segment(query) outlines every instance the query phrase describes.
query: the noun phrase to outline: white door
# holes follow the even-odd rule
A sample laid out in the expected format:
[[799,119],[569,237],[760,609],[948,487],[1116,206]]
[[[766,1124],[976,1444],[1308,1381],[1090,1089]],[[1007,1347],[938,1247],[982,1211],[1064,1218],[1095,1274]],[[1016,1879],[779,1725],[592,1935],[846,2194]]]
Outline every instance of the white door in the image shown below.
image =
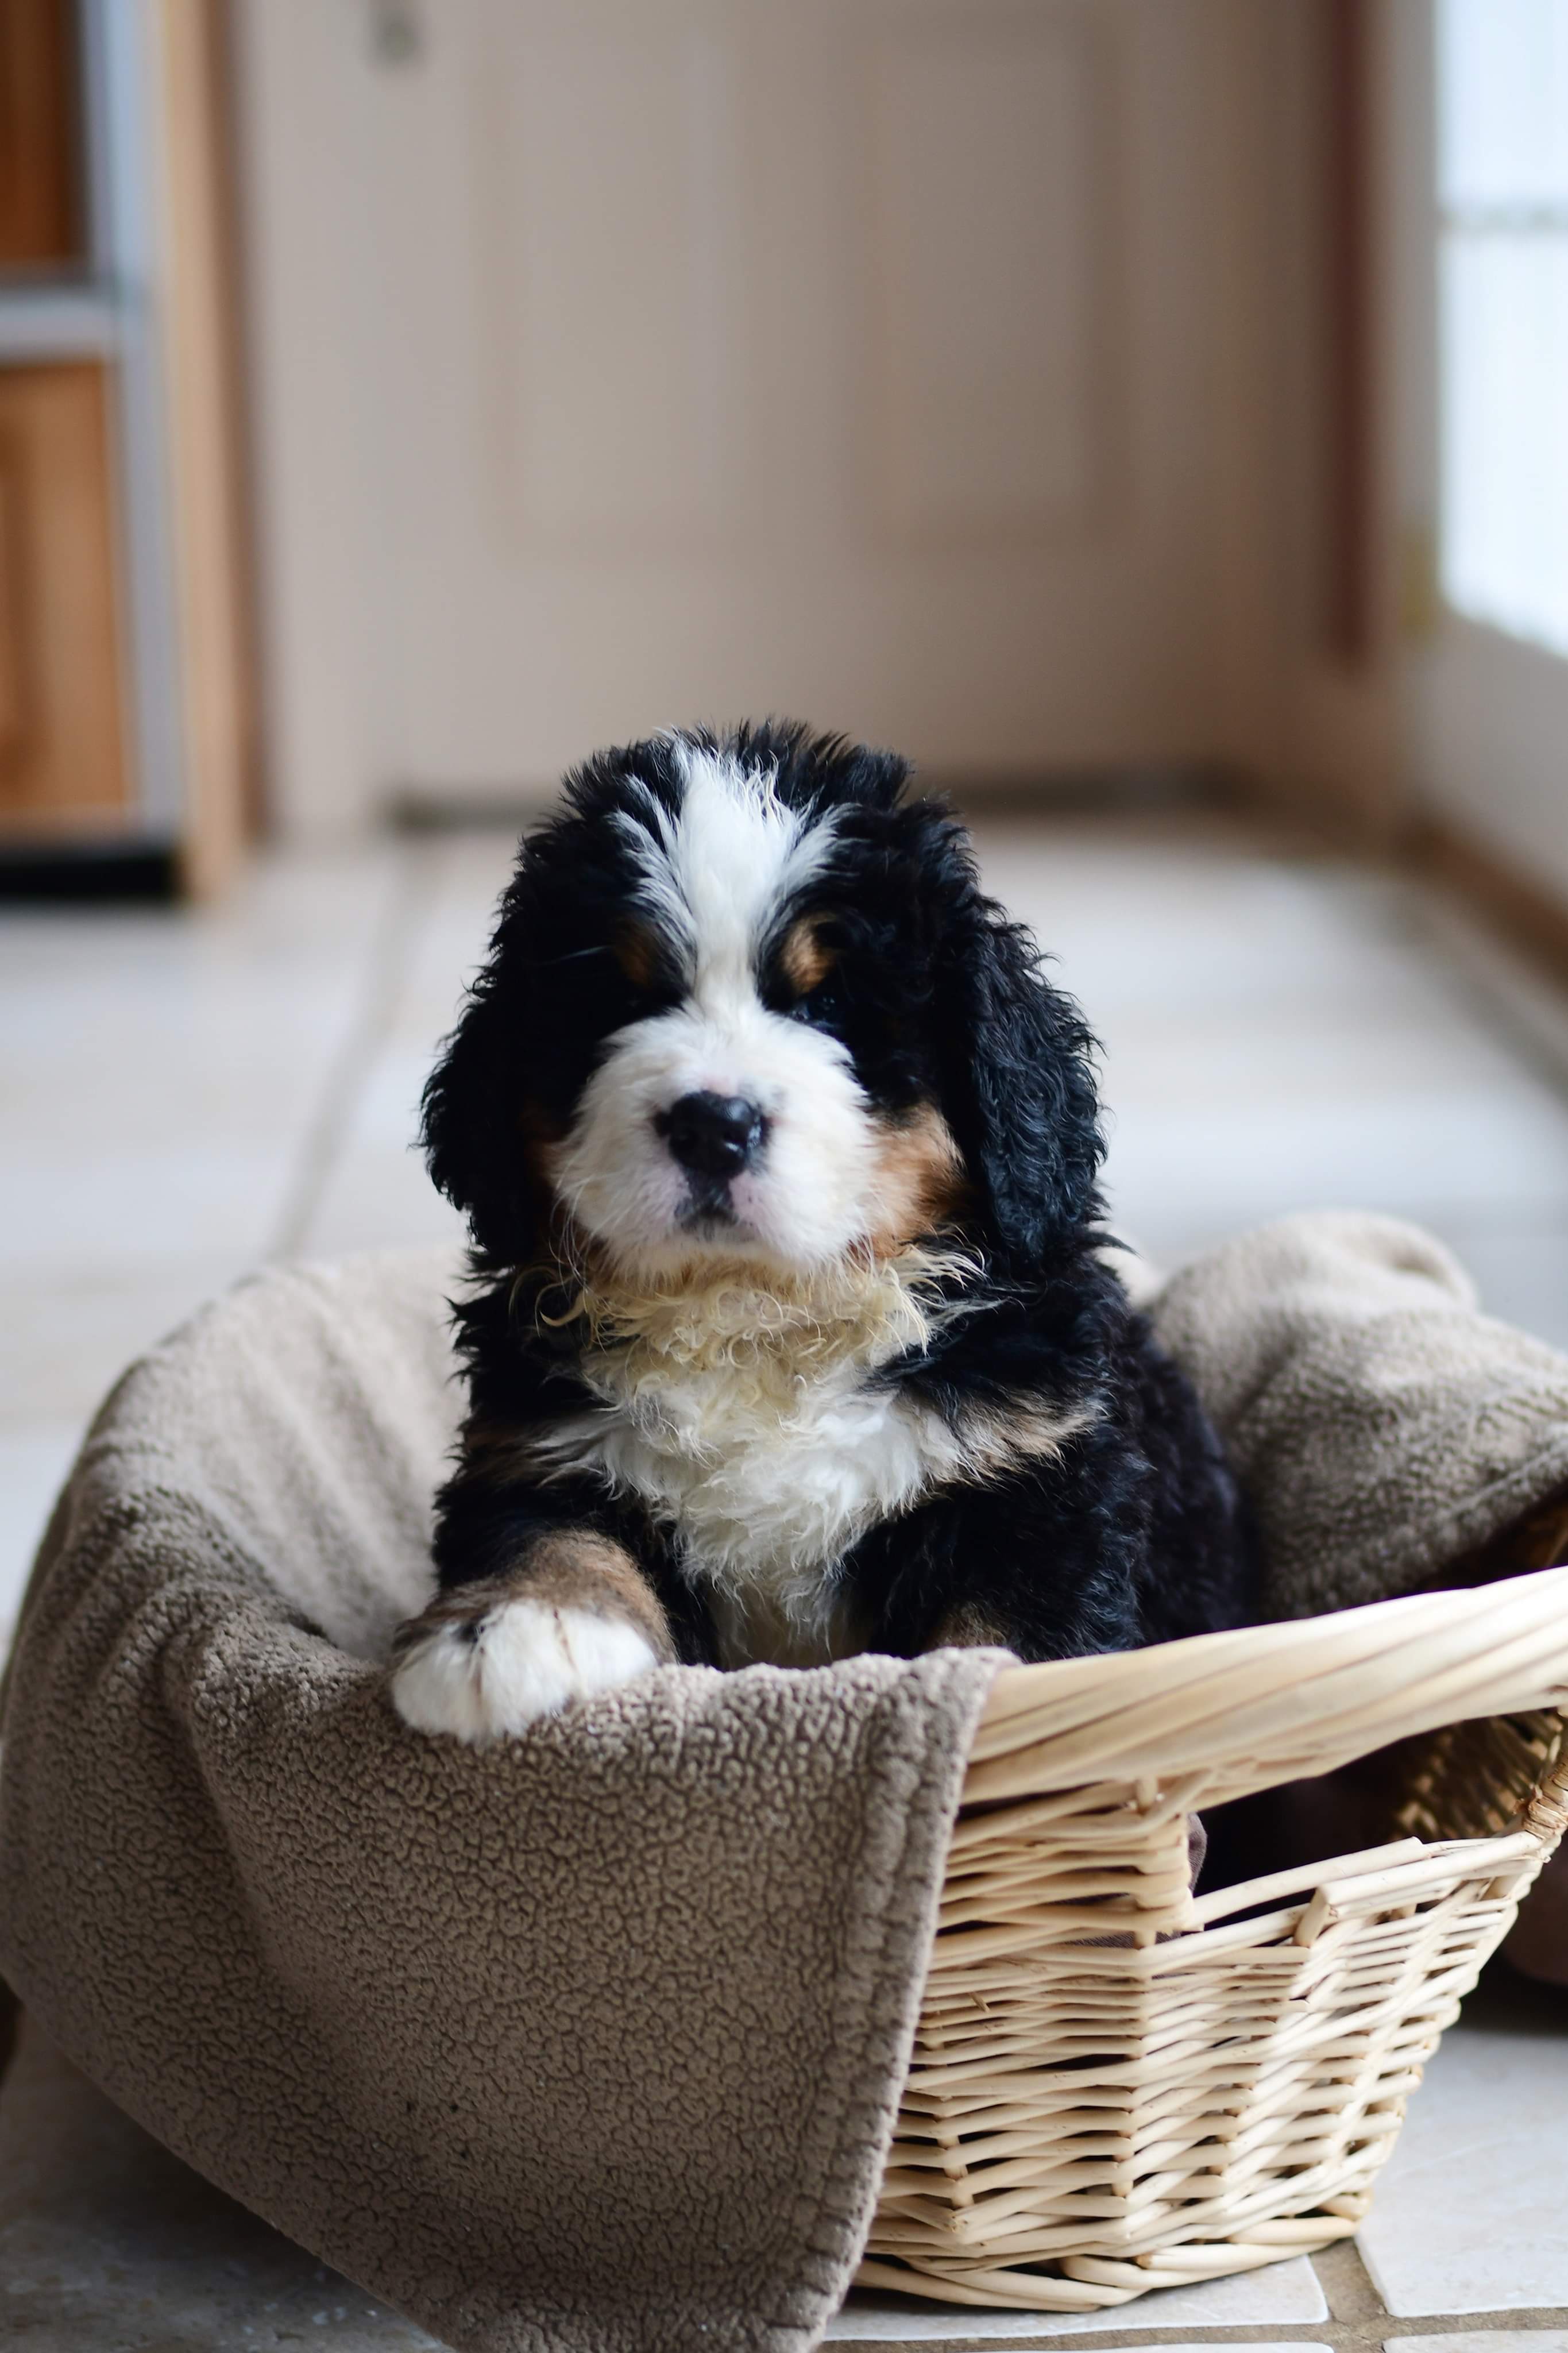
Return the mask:
[[[594,745],[666,723],[781,711],[901,745],[938,774],[990,776],[1208,755],[1217,749],[1216,332],[1215,0],[247,0],[252,197],[262,212],[263,376],[293,438],[297,521],[273,567],[300,583],[277,629],[283,688],[310,673],[338,762],[362,756],[374,789],[472,795],[537,786]],[[285,790],[312,769],[285,722]],[[363,697],[363,739],[350,746],[342,715],[350,691]],[[355,554],[335,520],[353,476]],[[354,660],[327,650],[354,607]],[[337,416],[342,464],[310,454]]]
[[1399,269],[1405,287],[1401,359],[1401,492],[1419,574],[1430,548],[1436,596],[1408,666],[1405,736],[1413,782],[1422,800],[1464,839],[1561,898],[1568,895],[1568,0],[1400,0],[1395,58]]

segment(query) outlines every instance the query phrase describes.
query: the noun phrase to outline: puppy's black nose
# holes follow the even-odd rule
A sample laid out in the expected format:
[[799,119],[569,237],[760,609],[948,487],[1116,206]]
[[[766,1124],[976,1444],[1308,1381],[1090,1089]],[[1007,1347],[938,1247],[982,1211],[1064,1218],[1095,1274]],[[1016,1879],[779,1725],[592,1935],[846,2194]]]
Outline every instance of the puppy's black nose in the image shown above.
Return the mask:
[[700,1091],[685,1095],[656,1118],[655,1124],[677,1163],[699,1176],[729,1179],[752,1161],[763,1139],[765,1124],[760,1107],[745,1099]]

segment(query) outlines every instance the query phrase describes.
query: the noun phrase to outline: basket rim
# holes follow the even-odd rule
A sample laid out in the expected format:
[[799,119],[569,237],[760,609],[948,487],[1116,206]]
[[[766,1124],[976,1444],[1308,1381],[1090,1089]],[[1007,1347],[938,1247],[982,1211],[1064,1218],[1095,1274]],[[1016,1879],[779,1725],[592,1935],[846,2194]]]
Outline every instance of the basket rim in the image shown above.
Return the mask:
[[1389,1742],[1471,1718],[1568,1709],[1568,1565],[1481,1587],[1396,1598],[1331,1614],[1197,1636],[1136,1651],[1002,1669],[995,1677],[972,1745],[964,1802],[1106,1782],[1160,1781],[1189,1775],[1248,1788],[1330,1770]]

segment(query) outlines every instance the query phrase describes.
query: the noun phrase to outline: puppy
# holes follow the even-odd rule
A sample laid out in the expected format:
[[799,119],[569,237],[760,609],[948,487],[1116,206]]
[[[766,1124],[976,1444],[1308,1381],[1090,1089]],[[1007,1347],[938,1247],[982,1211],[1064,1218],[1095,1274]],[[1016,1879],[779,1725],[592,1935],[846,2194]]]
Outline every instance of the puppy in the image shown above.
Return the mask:
[[668,735],[597,755],[567,779],[563,811],[525,840],[484,967],[426,1092],[424,1136],[434,1180],[469,1220],[474,1288],[457,1314],[470,1398],[457,1470],[437,1500],[437,1596],[397,1637],[392,1694],[410,1726],[482,1743],[667,1662],[819,1663],[864,1649],[911,1655],[942,1644],[998,1644],[1037,1662],[1141,1644],[1245,1621],[1252,1609],[1250,1553],[1236,1486],[1197,1401],[1107,1264],[1096,1180],[1101,1152],[1089,1034],[1075,1006],[1043,978],[1035,943],[981,892],[966,835],[939,802],[906,798],[904,761],[773,723]]

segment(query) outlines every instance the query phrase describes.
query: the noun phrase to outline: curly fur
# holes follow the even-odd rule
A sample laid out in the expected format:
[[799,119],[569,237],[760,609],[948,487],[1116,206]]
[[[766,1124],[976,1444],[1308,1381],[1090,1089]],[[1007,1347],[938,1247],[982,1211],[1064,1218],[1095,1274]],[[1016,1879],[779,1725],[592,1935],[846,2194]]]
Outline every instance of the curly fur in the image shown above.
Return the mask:
[[910,1243],[886,1258],[854,1250],[828,1269],[760,1273],[755,1266],[718,1259],[679,1277],[637,1285],[605,1273],[554,1279],[568,1303],[557,1313],[540,1301],[533,1309],[539,1324],[559,1332],[580,1320],[585,1357],[616,1356],[636,1386],[681,1375],[721,1374],[731,1389],[752,1384],[766,1393],[768,1410],[787,1411],[793,1392],[848,1359],[868,1368],[900,1354],[928,1350],[937,1331],[966,1306],[952,1291],[980,1275],[979,1263],[957,1250]]
[[[532,1547],[565,1528],[611,1539],[640,1570],[684,1659],[821,1658],[850,1646],[905,1652],[982,1634],[1036,1659],[1129,1645],[1243,1621],[1253,1609],[1246,1514],[1212,1429],[1110,1268],[1097,1181],[1102,1151],[1090,1036],[1077,1006],[1046,976],[1036,942],[983,892],[964,831],[941,802],[907,797],[903,761],[786,724],[670,735],[597,755],[567,779],[561,811],[524,841],[484,966],[426,1093],[425,1136],[433,1177],[469,1219],[474,1287],[457,1311],[471,1398],[459,1464],[440,1498],[436,1556],[444,1591],[527,1572]],[[734,1173],[695,1174],[665,1142],[672,1101],[692,1088],[755,1108],[753,1140]]]

